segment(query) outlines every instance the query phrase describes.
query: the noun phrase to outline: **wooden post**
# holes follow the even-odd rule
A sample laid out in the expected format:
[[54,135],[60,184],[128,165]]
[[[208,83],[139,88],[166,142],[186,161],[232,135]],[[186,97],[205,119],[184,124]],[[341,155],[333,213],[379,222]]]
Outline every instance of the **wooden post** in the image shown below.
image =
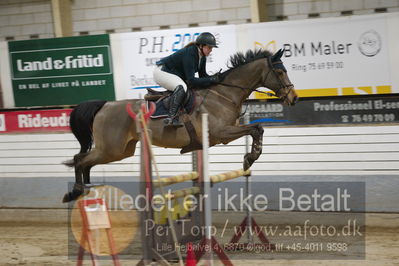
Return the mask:
[[267,0],[251,0],[251,22],[254,23],[264,22],[268,21],[267,2]]
[[52,5],[53,21],[54,28],[54,32],[56,37],[63,37],[72,36],[72,30],[71,7],[71,0],[53,0],[51,1]]

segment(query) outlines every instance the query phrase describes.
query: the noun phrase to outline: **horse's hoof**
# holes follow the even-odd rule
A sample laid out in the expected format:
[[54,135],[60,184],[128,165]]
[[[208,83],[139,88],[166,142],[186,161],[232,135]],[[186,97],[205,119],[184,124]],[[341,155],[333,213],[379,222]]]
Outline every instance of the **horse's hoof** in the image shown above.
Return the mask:
[[243,165],[244,171],[247,171],[251,166],[253,162],[252,163],[248,157],[248,155],[247,153],[244,157],[244,161]]
[[65,194],[63,198],[62,203],[65,203],[70,202],[76,200],[79,196],[83,194],[83,191],[77,190],[72,190],[72,192],[69,192]]
[[62,203],[66,203],[72,201],[71,196],[71,192],[69,192],[65,194],[62,200]]
[[249,160],[245,160],[243,164],[243,167],[244,171],[248,170],[250,167],[251,166],[249,162],[247,161]]
[[248,170],[252,165],[254,161],[250,156],[250,154],[246,154],[244,157],[243,167],[244,171]]

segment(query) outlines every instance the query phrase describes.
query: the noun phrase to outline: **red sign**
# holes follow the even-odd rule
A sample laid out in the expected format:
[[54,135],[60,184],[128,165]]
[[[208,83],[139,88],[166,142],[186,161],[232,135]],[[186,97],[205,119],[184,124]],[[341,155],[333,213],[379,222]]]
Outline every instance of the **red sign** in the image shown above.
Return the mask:
[[70,114],[72,111],[72,109],[57,109],[53,110],[36,110],[20,111],[0,112],[0,133],[28,132],[49,132],[70,131],[69,124]]

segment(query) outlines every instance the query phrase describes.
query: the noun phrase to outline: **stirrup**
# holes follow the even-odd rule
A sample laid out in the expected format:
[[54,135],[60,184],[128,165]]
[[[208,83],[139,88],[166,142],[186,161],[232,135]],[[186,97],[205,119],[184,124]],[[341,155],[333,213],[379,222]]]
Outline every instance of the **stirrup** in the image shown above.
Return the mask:
[[167,127],[182,127],[184,124],[179,121],[178,117],[173,118],[169,117],[168,117],[164,119],[164,125]]

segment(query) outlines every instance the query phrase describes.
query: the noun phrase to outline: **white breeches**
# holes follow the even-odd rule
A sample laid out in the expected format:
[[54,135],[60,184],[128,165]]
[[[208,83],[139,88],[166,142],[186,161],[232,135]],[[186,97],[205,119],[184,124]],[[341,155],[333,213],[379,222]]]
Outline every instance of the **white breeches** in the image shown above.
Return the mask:
[[156,66],[154,69],[153,74],[154,81],[161,86],[170,91],[174,91],[177,86],[179,85],[183,86],[185,93],[187,90],[187,86],[185,82],[178,76],[164,71],[162,71],[160,66]]

